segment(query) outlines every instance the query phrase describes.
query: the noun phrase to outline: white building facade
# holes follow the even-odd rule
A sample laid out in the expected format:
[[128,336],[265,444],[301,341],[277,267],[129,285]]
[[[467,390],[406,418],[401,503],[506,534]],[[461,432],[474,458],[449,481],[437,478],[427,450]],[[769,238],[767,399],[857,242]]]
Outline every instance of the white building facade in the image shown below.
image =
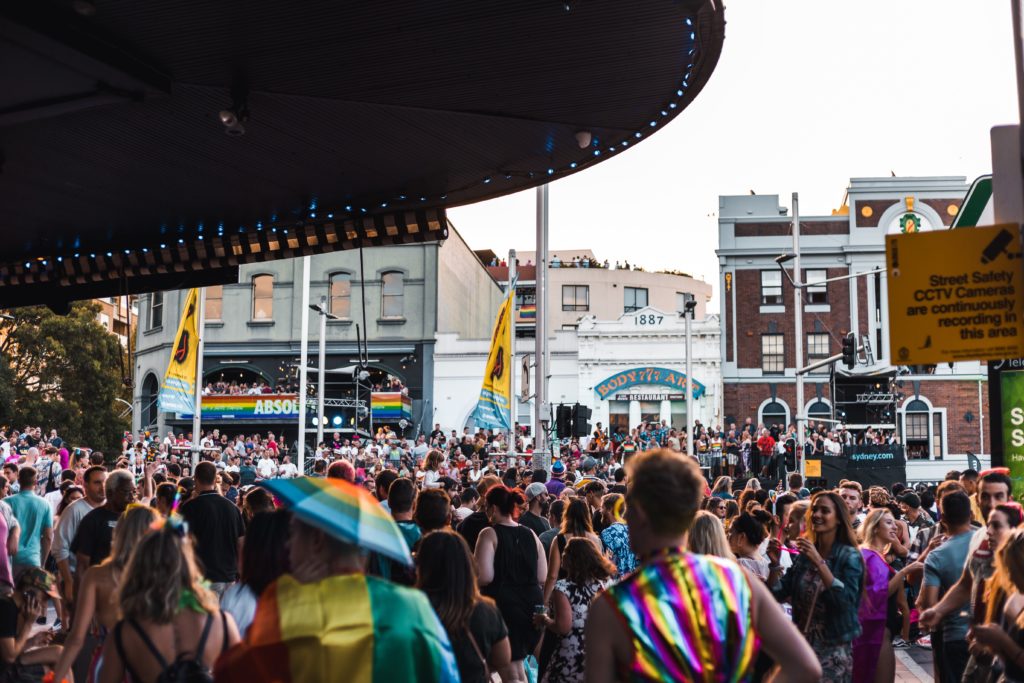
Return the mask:
[[[592,409],[591,424],[601,423],[607,429],[627,431],[645,421],[663,421],[677,428],[685,428],[685,325],[679,314],[649,307],[623,315],[615,320],[601,321],[590,315],[580,320],[577,330],[556,330],[549,338],[551,360],[548,396],[552,405],[580,403]],[[455,334],[438,334],[434,350],[434,392],[436,407],[433,421],[446,429],[474,426],[472,416],[478,397],[488,349],[488,340],[461,339]],[[717,315],[692,322],[692,372],[696,397],[693,403],[694,417],[704,425],[720,425],[722,413],[720,326]],[[516,339],[514,363],[519,423],[533,432],[533,339]]]

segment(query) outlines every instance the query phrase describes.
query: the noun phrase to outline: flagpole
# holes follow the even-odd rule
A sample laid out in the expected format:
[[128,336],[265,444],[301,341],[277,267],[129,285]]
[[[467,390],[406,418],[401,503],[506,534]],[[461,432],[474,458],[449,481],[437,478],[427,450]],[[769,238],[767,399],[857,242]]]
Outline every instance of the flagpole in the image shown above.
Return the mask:
[[514,456],[516,438],[515,427],[518,410],[518,399],[515,388],[516,372],[515,335],[516,311],[516,296],[515,292],[517,277],[516,249],[510,249],[508,259],[508,268],[509,296],[512,297],[509,324],[509,337],[510,361],[508,370],[510,379],[509,412],[509,427],[508,432],[509,438],[508,453]]
[[203,363],[205,328],[205,287],[200,287],[198,291],[197,304],[198,308],[197,315],[197,331],[198,339],[196,365],[195,390],[195,406],[193,414],[192,469],[193,475],[200,458],[201,448],[201,441],[200,437],[203,383]]

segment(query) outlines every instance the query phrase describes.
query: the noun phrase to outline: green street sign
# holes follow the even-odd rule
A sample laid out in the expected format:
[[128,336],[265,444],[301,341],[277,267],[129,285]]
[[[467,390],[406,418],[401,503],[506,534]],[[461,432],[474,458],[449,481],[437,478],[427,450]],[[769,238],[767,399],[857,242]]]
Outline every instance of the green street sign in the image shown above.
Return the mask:
[[992,201],[992,175],[982,175],[973,182],[966,195],[959,212],[952,223],[951,228],[974,227],[981,225],[993,225],[994,217]]

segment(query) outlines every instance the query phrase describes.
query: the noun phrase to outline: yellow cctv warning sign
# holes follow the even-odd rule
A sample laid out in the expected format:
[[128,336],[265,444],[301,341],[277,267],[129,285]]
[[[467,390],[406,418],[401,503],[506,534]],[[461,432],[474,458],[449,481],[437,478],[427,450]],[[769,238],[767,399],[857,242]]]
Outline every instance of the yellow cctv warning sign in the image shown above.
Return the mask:
[[1024,269],[1022,265],[1020,233],[1016,225],[998,225],[993,227],[969,228],[910,234],[888,235],[886,241],[890,350],[893,364],[913,365],[970,360],[996,360],[1024,356]]

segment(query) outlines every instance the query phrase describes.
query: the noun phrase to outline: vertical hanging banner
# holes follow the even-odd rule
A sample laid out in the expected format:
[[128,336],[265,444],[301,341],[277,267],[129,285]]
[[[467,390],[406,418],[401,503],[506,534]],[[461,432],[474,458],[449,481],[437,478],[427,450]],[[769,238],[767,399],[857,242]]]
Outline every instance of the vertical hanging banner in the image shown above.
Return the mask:
[[195,413],[195,388],[199,342],[198,325],[198,289],[190,289],[186,297],[182,317],[177,330],[169,364],[162,383],[158,397],[158,407],[161,412],[191,414]]
[[[1001,371],[998,376],[1001,399],[1000,413],[1002,428],[1002,465],[1009,468],[1012,481],[1014,499],[1019,501],[1024,494],[1024,371],[1019,370]],[[993,465],[997,465],[996,459],[993,457]],[[999,446],[993,444],[994,449]]]
[[492,333],[490,349],[487,360],[480,397],[474,415],[477,426],[503,430],[511,429],[511,360],[512,328],[511,319],[514,289],[510,287],[510,294],[506,298],[499,310]]

